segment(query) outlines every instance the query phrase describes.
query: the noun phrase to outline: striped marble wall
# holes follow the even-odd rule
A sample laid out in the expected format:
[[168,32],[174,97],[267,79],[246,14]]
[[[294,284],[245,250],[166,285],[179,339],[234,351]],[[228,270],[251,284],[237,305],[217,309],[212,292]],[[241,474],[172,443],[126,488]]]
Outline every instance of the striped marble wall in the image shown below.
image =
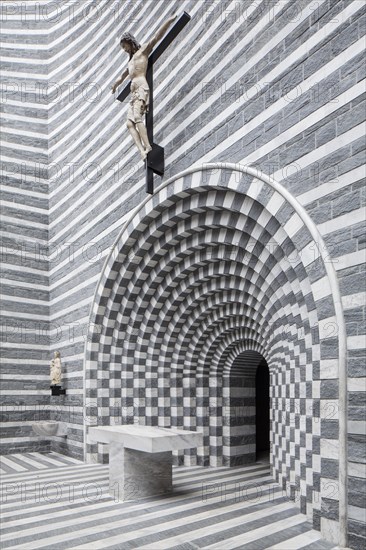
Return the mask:
[[[155,140],[166,149],[166,180],[197,163],[226,162],[255,167],[284,186],[306,210],[323,237],[338,278],[347,330],[348,378],[349,545],[356,548],[363,544],[360,528],[364,513],[360,490],[365,481],[363,450],[365,439],[361,419],[364,412],[364,235],[363,140],[364,101],[363,28],[365,6],[363,0],[247,0],[197,1],[189,0],[77,1],[63,2],[2,2],[3,92],[3,217],[3,342],[6,348],[2,356],[4,452],[49,445],[33,437],[28,423],[34,416],[68,419],[73,429],[66,443],[52,440],[52,448],[80,458],[84,453],[83,425],[90,415],[84,403],[84,359],[88,336],[100,329],[90,325],[90,314],[103,265],[129,215],[145,198],[143,169],[125,129],[126,106],[114,100],[109,88],[126,64],[126,55],[119,50],[118,37],[126,29],[142,40],[151,35],[171,12],[187,10],[192,16],[191,22],[158,62],[155,72]],[[318,397],[323,401],[322,465],[330,480],[336,478],[338,403],[335,399],[338,374],[331,360],[324,364]],[[48,361],[56,348],[61,352],[67,396],[50,398],[48,387]],[[329,304],[326,299],[317,313],[320,319],[329,319]],[[337,517],[331,498],[323,504],[328,518]],[[329,324],[330,357],[338,326]],[[214,170],[207,181],[214,182]]]
[[37,3],[1,2],[2,98],[1,121],[2,126],[1,141],[2,159],[1,170],[2,202],[1,207],[1,292],[2,296],[1,405],[1,451],[5,453],[26,450],[44,450],[50,447],[50,442],[40,440],[32,432],[31,421],[50,418],[50,397],[48,368],[49,354],[49,274],[48,237],[49,203],[47,173],[48,159],[48,103],[47,94],[49,50],[48,41],[52,25],[37,13]]

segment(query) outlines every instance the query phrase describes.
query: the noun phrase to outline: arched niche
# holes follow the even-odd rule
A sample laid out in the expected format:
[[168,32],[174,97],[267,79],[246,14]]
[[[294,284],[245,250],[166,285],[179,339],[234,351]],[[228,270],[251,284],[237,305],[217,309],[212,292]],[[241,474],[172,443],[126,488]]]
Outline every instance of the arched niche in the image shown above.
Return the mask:
[[[275,479],[297,496],[301,510],[314,520],[314,526],[319,528],[320,518],[327,519],[322,507],[322,478],[326,478],[320,455],[323,367],[330,362],[338,365],[339,391],[337,427],[339,431],[339,529],[345,533],[346,509],[346,408],[345,329],[337,278],[321,235],[305,210],[283,186],[253,168],[221,163],[191,168],[164,183],[134,211],[124,225],[104,266],[94,298],[90,318],[91,331],[85,349],[85,406],[89,425],[128,422],[199,429],[205,434],[203,447],[176,457],[177,463],[215,465],[223,464],[223,374],[233,342],[243,342],[252,350],[262,353],[269,366],[271,381],[272,446],[271,465]],[[88,461],[106,459],[102,449],[88,444],[86,436],[86,457]]]

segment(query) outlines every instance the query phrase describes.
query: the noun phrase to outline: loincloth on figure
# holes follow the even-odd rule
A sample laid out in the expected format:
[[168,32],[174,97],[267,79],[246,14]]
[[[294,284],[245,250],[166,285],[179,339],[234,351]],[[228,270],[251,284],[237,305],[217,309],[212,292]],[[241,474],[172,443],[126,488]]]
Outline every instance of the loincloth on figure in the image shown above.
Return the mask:
[[127,114],[127,119],[135,123],[143,122],[142,119],[143,115],[149,111],[149,104],[150,92],[148,88],[142,86],[138,86],[132,83],[131,86],[131,98]]

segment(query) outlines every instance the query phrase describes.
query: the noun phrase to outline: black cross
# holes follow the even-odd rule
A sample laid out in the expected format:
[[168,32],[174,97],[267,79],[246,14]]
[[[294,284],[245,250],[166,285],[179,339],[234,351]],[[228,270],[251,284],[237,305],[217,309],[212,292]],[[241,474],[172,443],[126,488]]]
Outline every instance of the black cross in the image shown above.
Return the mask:
[[[146,174],[146,193],[154,194],[154,173],[164,176],[164,148],[158,145],[153,142],[153,65],[190,20],[191,16],[188,13],[184,12],[159,43],[155,47],[149,56],[146,77],[150,90],[149,112],[146,115],[146,125],[149,141],[152,146],[152,150],[149,153],[145,162]],[[130,92],[131,81],[129,81],[122,90],[117,99],[122,102],[127,98]]]

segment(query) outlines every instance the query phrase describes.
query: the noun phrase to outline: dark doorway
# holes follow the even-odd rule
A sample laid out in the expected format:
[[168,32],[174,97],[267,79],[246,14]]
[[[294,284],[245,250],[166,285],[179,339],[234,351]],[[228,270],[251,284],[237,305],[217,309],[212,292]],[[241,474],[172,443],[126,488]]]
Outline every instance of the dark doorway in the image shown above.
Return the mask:
[[256,373],[256,460],[269,459],[270,443],[270,409],[269,386],[270,379],[268,366],[266,361],[263,359],[257,368]]

